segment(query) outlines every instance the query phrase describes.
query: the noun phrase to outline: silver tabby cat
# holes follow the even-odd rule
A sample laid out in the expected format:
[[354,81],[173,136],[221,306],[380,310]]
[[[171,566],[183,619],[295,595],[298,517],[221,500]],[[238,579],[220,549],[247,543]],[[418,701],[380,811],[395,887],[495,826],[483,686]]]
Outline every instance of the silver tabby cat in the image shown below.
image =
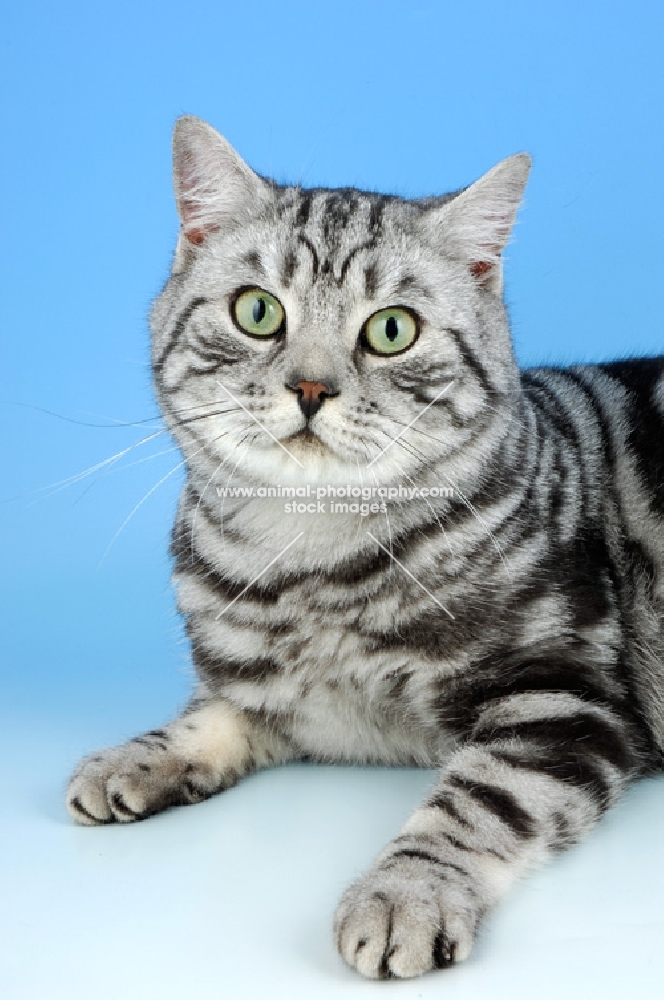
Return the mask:
[[152,309],[153,365],[159,404],[186,461],[187,476],[173,534],[175,580],[200,684],[176,721],[83,760],[68,785],[68,809],[80,824],[129,822],[221,792],[255,769],[297,759],[438,767],[437,787],[342,899],[335,918],[336,945],[345,961],[367,977],[411,977],[468,957],[480,919],[521,875],[581,838],[634,778],[661,769],[664,740],[664,357],[520,372],[515,362],[502,292],[501,260],[531,166],[526,154],[509,157],[462,193],[410,201],[351,189],[327,190],[280,186],[255,174],[216,131],[197,118],[183,117],[174,134],[174,180],[181,230],[171,276]]

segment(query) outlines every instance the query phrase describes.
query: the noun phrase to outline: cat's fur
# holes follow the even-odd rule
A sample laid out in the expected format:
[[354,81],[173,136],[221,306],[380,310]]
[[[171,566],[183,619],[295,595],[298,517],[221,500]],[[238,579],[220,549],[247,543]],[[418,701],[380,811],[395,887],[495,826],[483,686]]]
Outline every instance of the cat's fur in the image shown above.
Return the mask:
[[[174,531],[175,580],[201,684],[183,715],[162,728],[83,760],[68,786],[69,811],[81,823],[129,821],[219,792],[256,768],[295,759],[440,766],[438,785],[364,876],[345,893],[334,920],[337,946],[344,959],[367,977],[412,976],[468,956],[480,918],[524,872],[581,838],[634,778],[661,767],[664,721],[664,358],[519,372],[514,359],[502,294],[501,259],[530,168],[526,155],[509,158],[464,192],[415,202],[363,192],[278,186],[255,175],[217,132],[195,118],[183,118],[174,132],[175,187],[182,226],[173,271],[152,312],[154,378],[163,413],[187,461],[187,476]],[[283,499],[218,497],[217,485],[449,486],[454,496],[396,502],[370,514],[285,514]],[[399,304],[419,316],[420,335],[411,348],[393,357],[371,355],[358,339],[365,320],[378,310]],[[238,288],[262,287],[281,300],[287,317],[285,334],[267,341],[249,337],[232,322],[229,305]],[[300,379],[325,382],[331,393],[308,423],[291,387]]]

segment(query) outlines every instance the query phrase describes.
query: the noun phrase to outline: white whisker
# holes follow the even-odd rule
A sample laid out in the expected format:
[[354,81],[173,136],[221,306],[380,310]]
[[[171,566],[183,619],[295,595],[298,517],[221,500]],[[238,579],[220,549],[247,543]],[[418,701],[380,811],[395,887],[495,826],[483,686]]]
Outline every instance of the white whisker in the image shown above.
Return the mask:
[[85,470],[67,478],[37,489],[14,499],[23,499],[28,496],[32,496],[36,493],[44,493],[49,490],[45,497],[37,497],[30,506],[42,499],[47,499],[64,489],[81,481],[101,469],[116,463],[123,457],[134,449],[165,433],[167,429],[162,429],[123,449],[114,455],[97,463]]
[[[204,495],[212,482],[217,473],[229,459],[240,443],[245,440],[246,434],[236,442],[231,453],[224,458],[216,467],[207,482],[199,497],[192,519],[191,530],[191,554],[193,558],[194,546],[194,538],[197,518]],[[221,533],[223,539],[223,506],[222,504],[221,523]],[[236,462],[233,472],[237,466]]]
[[101,566],[113,545],[121,533],[134,515],[142,505],[156,489],[187,463],[183,460],[174,467],[151,488],[135,506],[119,527],[103,554],[98,564],[98,568]]
[[[223,488],[224,492],[220,508],[219,515],[220,532],[222,544],[225,544],[224,533],[224,510],[226,499],[226,491],[240,463],[249,449],[252,442],[250,441],[246,448],[238,458],[230,473]],[[235,448],[239,447],[248,438],[252,431],[250,427],[237,442]]]
[[210,442],[202,446],[175,466],[152,487],[135,506],[119,527],[103,554],[99,562],[98,567],[103,563],[112,547],[117,539],[134,515],[148,498],[169,478],[209,444],[215,442]]
[[[424,500],[436,521],[442,532],[451,556],[453,556],[453,551],[449,537],[435,509],[427,497],[420,496],[419,498]],[[415,486],[415,481],[402,469],[397,464],[397,468],[402,475],[410,482],[413,487]]]
[[400,437],[422,417],[429,409],[432,406],[453,386],[455,380],[451,380],[409,423],[392,440],[378,455],[373,458],[369,464],[371,466],[394,444],[398,441]]
[[287,454],[293,459],[300,468],[304,469],[303,465],[269,430],[243,403],[234,396],[232,392],[225,387],[221,382],[217,380],[217,384],[238,404],[265,433]]
[[[442,477],[455,492],[459,497],[462,502],[483,528],[506,568],[510,572],[503,550],[489,526],[476,509],[456,484],[443,472],[439,469],[439,473]],[[403,429],[411,428],[417,433],[437,441],[435,437],[413,426],[412,422]],[[429,461],[425,453],[420,450],[411,442],[409,442],[410,448],[415,450],[424,463]],[[407,451],[408,449],[398,435],[393,441]],[[414,454],[411,450],[410,455]]]
[[171,447],[157,452],[145,457],[126,464],[127,465],[110,467],[98,476],[88,485],[74,502],[74,505],[79,503],[84,496],[105,476],[124,471],[128,469],[153,460],[167,454],[171,454],[175,451],[180,451],[179,447],[176,445]]

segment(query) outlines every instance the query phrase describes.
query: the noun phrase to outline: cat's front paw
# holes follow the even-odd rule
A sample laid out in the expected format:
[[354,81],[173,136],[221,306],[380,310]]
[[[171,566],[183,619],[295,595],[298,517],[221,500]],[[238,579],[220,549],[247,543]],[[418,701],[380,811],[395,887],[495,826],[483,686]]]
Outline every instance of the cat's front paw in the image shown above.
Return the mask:
[[337,948],[344,960],[364,976],[377,979],[396,978],[411,978],[465,959],[471,951],[479,915],[473,892],[455,872],[420,858],[393,858],[389,865],[376,867],[350,887],[343,896],[336,913],[334,926]]
[[189,762],[173,752],[161,737],[140,737],[126,744],[90,755],[81,761],[71,778],[66,792],[66,802],[69,813],[79,824],[96,825],[117,821],[125,823],[143,819],[172,805],[191,804],[202,800],[221,790],[220,777],[204,766]]

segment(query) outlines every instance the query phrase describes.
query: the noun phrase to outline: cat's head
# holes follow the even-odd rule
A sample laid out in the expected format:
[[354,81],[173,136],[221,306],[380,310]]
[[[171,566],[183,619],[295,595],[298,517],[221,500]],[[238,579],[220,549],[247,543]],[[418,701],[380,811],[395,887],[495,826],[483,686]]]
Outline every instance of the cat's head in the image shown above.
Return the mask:
[[154,367],[160,403],[191,470],[206,476],[236,467],[235,481],[285,482],[304,478],[371,482],[367,467],[383,482],[419,474],[424,467],[459,452],[508,411],[517,377],[502,294],[502,252],[506,246],[527,178],[530,160],[525,153],[505,159],[465,191],[413,201],[350,189],[309,189],[276,185],[253,172],[220,134],[198,118],[182,117],[174,131],[174,183],[181,228],[171,276],[152,313]]

